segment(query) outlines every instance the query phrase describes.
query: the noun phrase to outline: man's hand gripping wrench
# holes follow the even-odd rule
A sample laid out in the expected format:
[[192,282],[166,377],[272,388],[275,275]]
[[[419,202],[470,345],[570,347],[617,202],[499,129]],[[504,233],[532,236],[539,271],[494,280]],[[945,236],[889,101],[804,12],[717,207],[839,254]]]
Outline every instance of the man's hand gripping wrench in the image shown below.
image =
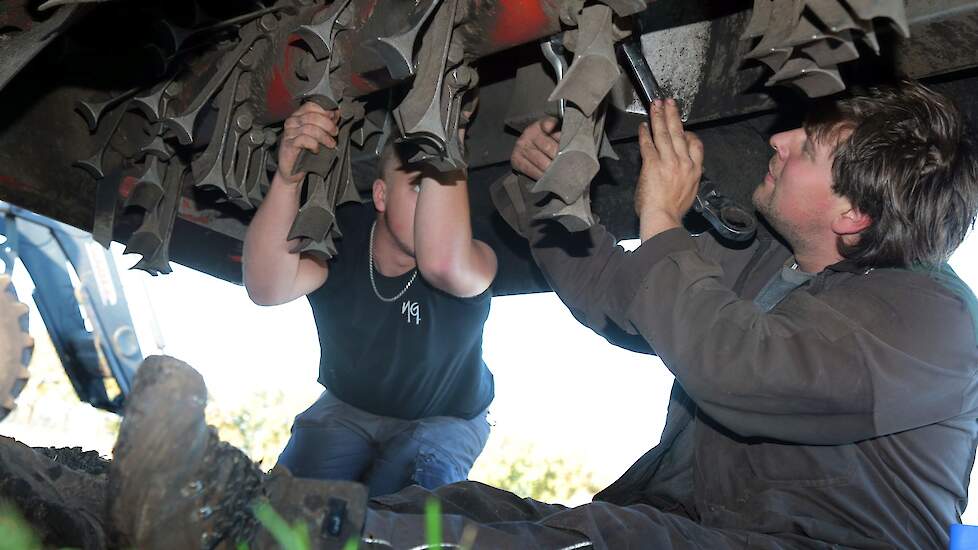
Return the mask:
[[[735,241],[746,241],[752,239],[756,231],[756,219],[751,213],[729,198],[719,193],[714,183],[704,175],[701,180],[693,207],[695,211],[701,214],[723,238]],[[632,76],[635,89],[647,112],[651,112],[651,103],[657,99],[666,99],[665,95],[654,76],[642,52],[640,38],[640,32],[637,28],[632,36],[619,44],[620,58]]]

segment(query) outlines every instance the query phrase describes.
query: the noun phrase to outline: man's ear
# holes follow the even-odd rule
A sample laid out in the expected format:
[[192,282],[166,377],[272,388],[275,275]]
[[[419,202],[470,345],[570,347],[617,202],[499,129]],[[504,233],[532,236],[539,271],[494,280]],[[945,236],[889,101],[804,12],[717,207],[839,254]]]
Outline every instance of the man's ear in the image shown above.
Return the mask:
[[373,182],[372,191],[372,196],[375,209],[379,212],[384,212],[386,209],[386,185],[384,180],[378,178]]
[[869,227],[872,222],[870,216],[862,212],[858,208],[850,207],[837,216],[832,225],[833,232],[840,236],[851,235],[857,235]]

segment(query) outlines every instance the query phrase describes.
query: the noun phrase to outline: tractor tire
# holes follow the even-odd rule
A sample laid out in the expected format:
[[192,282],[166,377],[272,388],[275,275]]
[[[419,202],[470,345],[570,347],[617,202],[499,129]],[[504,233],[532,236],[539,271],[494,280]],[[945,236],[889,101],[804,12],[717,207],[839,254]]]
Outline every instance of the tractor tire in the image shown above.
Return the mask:
[[21,393],[29,377],[28,366],[33,350],[34,342],[28,331],[28,306],[18,300],[9,275],[0,273],[0,422],[15,408],[15,399]]

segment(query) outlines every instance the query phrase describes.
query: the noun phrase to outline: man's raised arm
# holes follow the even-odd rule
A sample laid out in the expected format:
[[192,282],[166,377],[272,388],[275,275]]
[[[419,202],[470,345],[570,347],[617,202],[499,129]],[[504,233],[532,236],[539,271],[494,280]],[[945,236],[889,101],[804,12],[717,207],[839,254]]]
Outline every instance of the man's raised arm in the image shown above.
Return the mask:
[[485,243],[473,238],[468,191],[467,175],[464,170],[442,173],[427,172],[422,174],[415,217],[415,254],[419,271],[426,280],[446,293],[459,297],[472,297],[481,294],[491,285],[497,270],[497,258],[492,249]]

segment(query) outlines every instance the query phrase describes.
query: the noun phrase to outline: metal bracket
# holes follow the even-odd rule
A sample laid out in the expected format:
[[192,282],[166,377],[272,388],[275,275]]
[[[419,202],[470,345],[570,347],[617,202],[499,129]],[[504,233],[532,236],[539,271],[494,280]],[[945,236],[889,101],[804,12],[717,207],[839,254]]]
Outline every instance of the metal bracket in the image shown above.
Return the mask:
[[776,73],[768,80],[767,84],[771,85],[788,83],[800,87],[809,97],[819,97],[839,92],[845,89],[845,85],[838,70],[833,67],[828,68],[819,66],[813,61],[802,58],[796,58],[790,60]]
[[[758,20],[756,24],[753,18],[747,29],[752,33],[762,32],[762,38],[754,48],[746,54],[745,58],[759,60],[775,71],[779,70],[784,63],[789,59],[793,50],[784,43],[793,32],[804,10],[804,0],[782,0],[774,2],[770,0],[755,0],[754,7]],[[758,29],[762,23],[766,23],[765,27]]]
[[[429,155],[445,155],[448,137],[442,114],[443,107],[447,102],[443,99],[445,75],[450,68],[450,54],[458,0],[446,0],[439,8],[427,31],[422,38],[422,44],[418,55],[420,62],[417,75],[410,91],[393,113],[403,138],[417,145]],[[457,52],[457,62],[461,62],[461,52]]]
[[844,0],[847,5],[853,10],[859,19],[870,21],[875,18],[884,18],[889,20],[897,29],[904,38],[910,38],[909,24],[906,14],[906,9],[904,0]]
[[597,107],[607,95],[621,74],[614,50],[616,31],[612,18],[612,9],[605,5],[597,4],[585,7],[579,18],[579,27],[576,31],[575,46],[575,57],[566,74],[559,82],[549,97],[550,101],[565,99],[575,104],[588,117]]
[[839,64],[857,59],[859,55],[853,41],[851,31],[843,31],[836,35],[830,36],[801,48],[801,52],[808,56],[820,67],[833,67]]
[[147,156],[145,161],[143,173],[139,177],[124,205],[125,208],[136,206],[148,211],[155,209],[163,195],[163,176],[160,172],[160,160],[155,156]]
[[534,193],[550,192],[556,195],[558,199],[567,205],[574,203],[585,194],[592,180],[599,170],[598,152],[604,131],[604,107],[592,112],[591,116],[586,115],[573,104],[569,104],[562,124],[560,145],[557,155],[542,177],[537,181],[532,189]]
[[441,172],[464,169],[467,165],[464,156],[464,147],[460,132],[464,112],[472,109],[464,107],[466,93],[478,84],[478,75],[476,71],[467,65],[461,65],[448,71],[445,76],[443,88],[441,95],[444,132],[447,137],[443,151],[433,147],[430,143],[423,140],[418,143],[420,151],[408,161],[411,162],[422,162]]
[[[149,256],[143,253],[143,257],[132,269],[141,269],[155,276],[160,273],[167,274],[171,272],[168,253],[174,225],[182,198],[183,186],[187,172],[186,167],[175,157],[168,167],[164,185],[164,191],[163,198],[157,208],[149,213],[140,227],[131,237],[130,242],[139,235],[147,235],[148,244],[152,246],[152,250]],[[151,214],[155,214],[155,219],[148,225],[146,220]]]
[[[878,54],[881,48],[872,21],[877,18],[888,19],[904,37],[910,36],[904,0],[755,0],[752,16],[742,38],[762,37],[745,58],[762,61],[775,72],[766,84],[790,84],[799,88],[810,97],[817,97],[845,90],[845,85],[838,73],[837,64],[858,59],[858,51],[852,41],[858,39]],[[792,57],[799,51],[804,57]]]
[[844,7],[839,0],[821,0],[819,1],[810,1],[806,4],[827,29],[834,33],[839,33],[847,30],[860,29],[861,27],[850,14],[849,10]]
[[[321,76],[310,88],[302,93],[303,100],[314,102],[327,111],[338,108],[343,94],[335,91],[331,75],[338,66],[338,60],[330,55],[336,35],[350,26],[347,6],[351,0],[336,0],[326,12],[326,17],[321,23],[303,26],[297,31],[313,52],[314,57],[321,61],[315,65],[321,66]],[[326,176],[334,163],[333,153],[327,149],[322,149],[317,155],[304,150],[299,153],[295,163],[294,171],[312,173]]]
[[337,197],[343,194],[346,186],[350,185],[350,153],[351,131],[364,117],[364,108],[361,102],[353,100],[343,100],[340,106],[340,125],[337,137],[337,148],[330,151],[330,165],[324,174],[310,173],[307,179],[307,198],[297,214],[289,233],[289,240],[305,238],[315,241],[323,241],[334,225]]

